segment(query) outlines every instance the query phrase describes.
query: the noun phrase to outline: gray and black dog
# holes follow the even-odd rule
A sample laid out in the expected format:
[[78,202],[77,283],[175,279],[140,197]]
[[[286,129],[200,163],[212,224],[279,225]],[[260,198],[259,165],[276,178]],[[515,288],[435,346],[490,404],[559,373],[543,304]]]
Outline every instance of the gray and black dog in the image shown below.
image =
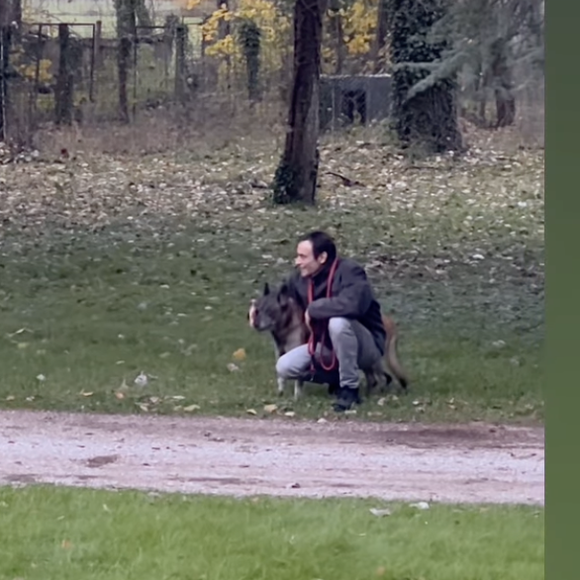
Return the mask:
[[[263,294],[260,298],[251,300],[248,315],[250,326],[260,332],[270,332],[275,348],[276,360],[285,353],[307,342],[310,332],[304,321],[304,315],[302,309],[295,300],[289,294],[287,286],[283,285],[272,293],[267,282],[264,288]],[[294,385],[294,398],[297,399],[302,395],[304,380],[295,380]],[[285,388],[285,380],[281,377],[277,377],[277,386],[278,394],[283,395]]]
[[[299,346],[308,342],[310,331],[305,322],[303,309],[291,295],[287,286],[283,284],[273,291],[266,282],[261,298],[251,300],[248,315],[248,319],[250,326],[260,332],[269,332],[273,340],[275,347],[276,360],[285,353]],[[408,379],[398,360],[396,347],[397,333],[395,324],[391,318],[383,315],[383,323],[387,331],[387,337],[385,347],[385,360],[380,360],[372,369],[362,369],[365,375],[368,396],[383,378],[387,387],[392,383],[393,377],[384,369],[384,361],[403,390],[407,389]],[[299,398],[303,392],[304,379],[294,381],[294,395],[295,399]],[[277,390],[279,395],[283,395],[285,388],[285,380],[281,377],[277,377]],[[329,393],[332,394],[339,386],[333,382],[329,383]]]

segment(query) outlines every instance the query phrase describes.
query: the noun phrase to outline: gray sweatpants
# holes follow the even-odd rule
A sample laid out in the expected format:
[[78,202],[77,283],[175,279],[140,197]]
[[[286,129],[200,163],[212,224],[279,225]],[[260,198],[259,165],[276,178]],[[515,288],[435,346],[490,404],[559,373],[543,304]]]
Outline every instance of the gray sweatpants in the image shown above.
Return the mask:
[[[359,369],[369,369],[381,358],[381,354],[375,343],[370,331],[358,321],[340,317],[330,318],[328,325],[328,333],[336,355],[339,369],[340,387],[357,388],[359,385]],[[276,370],[278,376],[288,380],[300,379],[307,373],[310,367],[311,361],[307,345],[301,345],[281,356],[277,361]]]

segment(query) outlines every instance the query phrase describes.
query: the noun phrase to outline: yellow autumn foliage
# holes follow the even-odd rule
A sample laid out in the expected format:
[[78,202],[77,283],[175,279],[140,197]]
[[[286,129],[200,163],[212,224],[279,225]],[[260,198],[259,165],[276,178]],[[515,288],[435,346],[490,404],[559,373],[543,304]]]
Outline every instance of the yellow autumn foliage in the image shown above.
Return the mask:
[[[39,63],[38,72],[38,78],[39,82],[43,83],[47,83],[52,79],[52,75],[49,70],[52,64],[52,61],[45,59],[41,59]],[[30,80],[35,79],[36,73],[36,63],[31,63],[24,65],[19,65],[18,68],[19,73],[26,78]]]
[[378,10],[378,0],[355,0],[353,4],[346,9],[341,11],[343,16],[343,24],[344,40],[350,55],[363,55],[369,53],[376,30]]
[[263,68],[273,69],[281,65],[281,49],[287,46],[291,24],[290,19],[280,12],[273,1],[267,0],[240,0],[235,10],[229,10],[223,5],[213,13],[202,26],[202,32],[204,41],[207,45],[205,52],[208,56],[221,57],[228,57],[235,60],[241,60],[243,56],[239,44],[231,33],[222,38],[218,37],[221,23],[244,19],[252,19],[261,30],[261,59]]
[[[223,4],[211,14],[202,26],[202,34],[205,45],[205,54],[219,60],[219,76],[230,74],[232,67],[243,66],[243,52],[236,36],[236,22],[245,19],[252,19],[261,31],[261,67],[263,72],[274,71],[283,66],[283,59],[292,43],[292,17],[278,8],[275,0],[239,0],[235,9],[230,10]],[[376,30],[379,0],[348,0],[338,13],[329,13],[342,19],[343,40],[347,56],[353,59],[360,59],[364,63],[364,57],[370,53]],[[323,63],[332,64],[336,62],[336,49],[331,39],[329,20],[325,18],[325,35],[322,48]],[[232,24],[230,33],[220,38],[224,21]],[[190,0],[192,7],[201,0]]]

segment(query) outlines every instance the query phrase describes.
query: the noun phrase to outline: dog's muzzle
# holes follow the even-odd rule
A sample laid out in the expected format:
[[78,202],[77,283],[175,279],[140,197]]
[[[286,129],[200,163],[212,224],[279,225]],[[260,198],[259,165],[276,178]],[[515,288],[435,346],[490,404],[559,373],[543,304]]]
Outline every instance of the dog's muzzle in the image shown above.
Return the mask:
[[254,328],[258,328],[256,326],[256,300],[252,299],[250,303],[250,307],[247,316],[250,327]]

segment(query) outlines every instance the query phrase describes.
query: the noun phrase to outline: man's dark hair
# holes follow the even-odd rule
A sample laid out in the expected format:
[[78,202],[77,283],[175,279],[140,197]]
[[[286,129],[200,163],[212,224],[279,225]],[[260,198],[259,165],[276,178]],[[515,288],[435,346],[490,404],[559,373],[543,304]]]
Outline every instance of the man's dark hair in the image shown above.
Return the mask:
[[310,241],[312,245],[314,258],[318,258],[322,253],[326,252],[328,257],[326,262],[331,263],[335,260],[337,253],[337,249],[333,238],[328,234],[322,231],[314,231],[300,238],[300,241]]

